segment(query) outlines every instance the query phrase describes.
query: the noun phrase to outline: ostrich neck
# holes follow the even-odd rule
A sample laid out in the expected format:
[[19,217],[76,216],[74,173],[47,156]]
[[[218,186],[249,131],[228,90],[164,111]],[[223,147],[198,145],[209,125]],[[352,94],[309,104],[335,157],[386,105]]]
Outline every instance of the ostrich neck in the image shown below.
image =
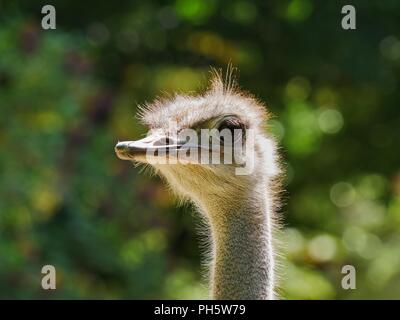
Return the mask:
[[272,231],[270,205],[265,193],[256,195],[251,198],[244,197],[239,201],[237,195],[233,198],[228,207],[223,207],[227,201],[216,200],[204,206],[211,226],[211,234],[214,246],[213,251],[211,271],[212,283],[212,299],[273,299],[274,267],[274,258],[272,242]]

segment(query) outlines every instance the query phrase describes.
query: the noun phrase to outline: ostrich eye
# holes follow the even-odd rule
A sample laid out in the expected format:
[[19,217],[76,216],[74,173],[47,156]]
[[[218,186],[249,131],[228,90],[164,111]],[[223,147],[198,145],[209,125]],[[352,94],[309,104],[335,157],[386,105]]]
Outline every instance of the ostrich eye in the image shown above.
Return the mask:
[[221,131],[225,129],[227,129],[233,132],[236,129],[243,129],[244,127],[240,120],[235,118],[228,118],[230,119],[226,119],[219,124],[218,130]]
[[[229,118],[225,119],[219,124],[218,129],[219,132],[226,132],[228,129],[230,133],[232,138],[232,142],[236,141],[240,136],[243,136],[245,130],[245,126],[244,125],[239,119],[232,117],[233,118]],[[224,138],[222,134],[220,138],[220,139],[222,143],[224,142]]]

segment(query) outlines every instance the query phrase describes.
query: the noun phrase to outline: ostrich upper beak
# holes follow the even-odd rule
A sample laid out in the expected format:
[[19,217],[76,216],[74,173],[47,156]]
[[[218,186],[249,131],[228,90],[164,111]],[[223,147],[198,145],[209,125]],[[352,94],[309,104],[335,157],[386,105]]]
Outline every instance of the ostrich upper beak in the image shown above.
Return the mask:
[[175,139],[170,137],[159,135],[151,135],[142,139],[134,141],[128,141],[118,142],[115,147],[115,151],[118,157],[123,160],[140,160],[142,161],[148,157],[155,156],[163,155],[163,156],[167,155],[172,151],[179,150],[182,146],[184,144],[179,142]]

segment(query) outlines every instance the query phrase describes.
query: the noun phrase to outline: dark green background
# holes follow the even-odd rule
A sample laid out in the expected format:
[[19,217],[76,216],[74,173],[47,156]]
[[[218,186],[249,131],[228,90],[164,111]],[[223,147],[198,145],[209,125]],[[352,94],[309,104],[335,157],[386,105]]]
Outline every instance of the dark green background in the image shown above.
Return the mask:
[[[174,1],[0,1],[0,298],[207,298],[207,291],[201,279],[199,254],[195,229],[196,219],[189,208],[179,208],[160,180],[141,173],[129,163],[117,159],[113,149],[116,141],[139,138],[145,131],[134,116],[138,105],[151,100],[161,92],[193,92],[206,88],[210,66],[225,68],[230,61],[240,69],[240,85],[264,101],[275,115],[269,126],[280,142],[288,174],[285,185],[287,195],[282,212],[285,227],[282,237],[287,258],[282,267],[282,298],[299,299],[400,298],[400,163],[399,150],[400,122],[400,2],[396,0],[374,1],[324,1],[302,0],[259,1],[231,0],[178,0]],[[50,263],[57,268],[57,290],[49,292],[41,289],[41,267]],[[41,10],[43,4],[53,4],[57,11],[57,30],[41,30]],[[357,290],[344,291],[341,287],[341,266],[353,264],[357,272]],[[354,4],[357,14],[357,29],[345,31],[341,26],[343,4]]]

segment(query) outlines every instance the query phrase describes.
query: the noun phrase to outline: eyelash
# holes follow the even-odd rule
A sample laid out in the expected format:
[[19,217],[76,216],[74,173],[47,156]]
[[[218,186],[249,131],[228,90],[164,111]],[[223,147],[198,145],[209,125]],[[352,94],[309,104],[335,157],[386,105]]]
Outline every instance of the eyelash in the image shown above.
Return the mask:
[[218,130],[229,129],[229,130],[240,129],[244,130],[245,129],[243,124],[237,119],[227,119],[220,123]]

